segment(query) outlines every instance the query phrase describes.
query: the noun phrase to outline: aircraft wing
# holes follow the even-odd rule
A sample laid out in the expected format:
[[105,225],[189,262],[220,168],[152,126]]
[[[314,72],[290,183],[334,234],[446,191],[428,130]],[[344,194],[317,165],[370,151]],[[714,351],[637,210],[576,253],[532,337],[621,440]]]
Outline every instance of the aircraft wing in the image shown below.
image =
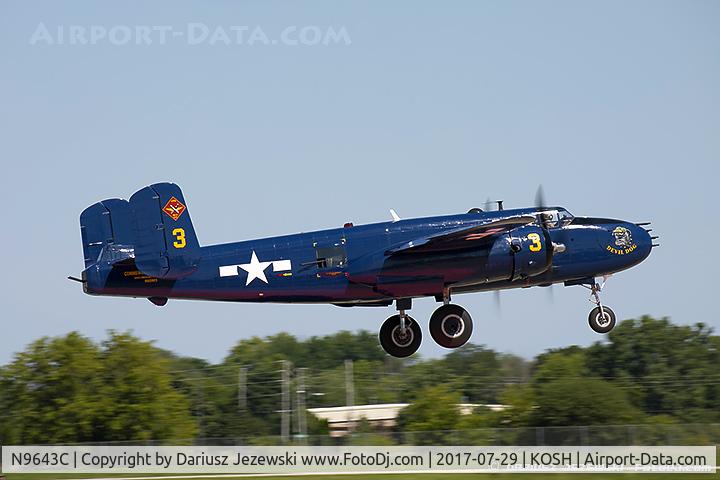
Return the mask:
[[433,251],[449,250],[471,246],[466,243],[472,241],[479,241],[508,231],[519,226],[535,222],[537,217],[529,215],[518,215],[495,220],[489,220],[485,222],[443,231],[438,233],[421,237],[395,245],[385,251],[385,255],[389,256],[401,253],[411,253]]

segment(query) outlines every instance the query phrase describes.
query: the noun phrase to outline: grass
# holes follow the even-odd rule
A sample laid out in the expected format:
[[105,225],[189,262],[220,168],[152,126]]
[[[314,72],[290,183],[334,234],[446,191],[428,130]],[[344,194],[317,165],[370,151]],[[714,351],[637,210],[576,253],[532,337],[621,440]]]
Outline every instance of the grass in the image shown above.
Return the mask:
[[[299,478],[305,480],[413,480],[438,480],[442,479],[461,480],[566,480],[584,478],[588,480],[604,480],[608,478],[616,478],[620,480],[660,480],[718,478],[717,474],[610,474],[522,474],[518,473],[510,474],[456,474],[430,473],[428,474],[346,475],[312,475],[296,477],[279,476],[275,477],[257,477],[266,480],[286,480],[290,478]],[[102,475],[58,474],[54,475],[42,474],[7,474],[7,480],[41,480],[122,477],[130,477],[133,475]],[[209,477],[205,480],[218,480],[218,478]],[[142,477],[149,477],[157,475],[138,475]],[[192,480],[203,480],[199,477]]]

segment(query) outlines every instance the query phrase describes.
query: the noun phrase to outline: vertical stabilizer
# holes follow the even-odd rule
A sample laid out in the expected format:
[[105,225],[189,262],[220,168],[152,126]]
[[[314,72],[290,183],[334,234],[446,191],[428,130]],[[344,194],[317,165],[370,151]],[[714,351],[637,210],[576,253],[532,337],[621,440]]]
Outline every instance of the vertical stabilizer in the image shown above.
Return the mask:
[[133,217],[135,248],[135,260],[137,268],[145,274],[153,277],[170,279],[184,277],[195,271],[200,257],[200,247],[190,217],[186,201],[179,186],[173,183],[159,183],[144,188],[132,195],[129,202]]

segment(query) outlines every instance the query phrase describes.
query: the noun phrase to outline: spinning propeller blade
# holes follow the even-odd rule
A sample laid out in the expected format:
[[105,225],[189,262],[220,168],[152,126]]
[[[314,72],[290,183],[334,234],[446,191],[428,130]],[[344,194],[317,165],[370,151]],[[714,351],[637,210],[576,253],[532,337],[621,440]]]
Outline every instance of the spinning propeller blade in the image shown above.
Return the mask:
[[500,290],[495,290],[493,292],[495,308],[499,314],[502,314],[502,309],[501,294]]
[[542,212],[546,207],[546,203],[544,191],[542,184],[541,183],[538,187],[535,198],[535,205],[539,212],[540,217],[543,228],[548,229],[550,226],[550,219],[545,216]]
[[503,204],[503,200],[498,200],[494,201],[490,200],[490,197],[487,197],[483,207],[483,211],[489,212],[490,211],[500,211],[504,210]]
[[548,299],[549,303],[554,305],[555,301],[554,290],[554,285],[552,284],[547,287],[547,291]]
[[535,199],[535,203],[536,207],[540,208],[544,208],[546,204],[545,199],[544,190],[542,184],[540,184],[537,189]]
[[489,196],[487,198],[483,206],[483,210],[487,212],[492,210],[492,203]]

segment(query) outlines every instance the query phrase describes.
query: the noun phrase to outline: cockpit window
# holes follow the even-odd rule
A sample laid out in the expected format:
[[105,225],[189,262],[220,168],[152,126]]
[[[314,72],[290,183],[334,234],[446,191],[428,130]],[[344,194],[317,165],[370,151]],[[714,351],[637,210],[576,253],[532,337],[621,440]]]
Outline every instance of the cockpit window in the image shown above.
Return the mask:
[[573,221],[574,217],[567,210],[563,209],[559,209],[558,212],[560,226],[564,226],[568,225]]
[[547,228],[555,228],[565,226],[571,223],[574,217],[565,209],[552,209],[548,210],[545,210],[537,214],[538,220]]
[[537,217],[539,222],[547,228],[555,228],[559,225],[558,214],[557,210],[547,210],[538,213]]

